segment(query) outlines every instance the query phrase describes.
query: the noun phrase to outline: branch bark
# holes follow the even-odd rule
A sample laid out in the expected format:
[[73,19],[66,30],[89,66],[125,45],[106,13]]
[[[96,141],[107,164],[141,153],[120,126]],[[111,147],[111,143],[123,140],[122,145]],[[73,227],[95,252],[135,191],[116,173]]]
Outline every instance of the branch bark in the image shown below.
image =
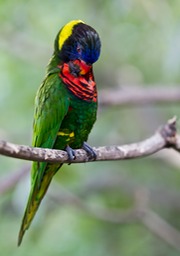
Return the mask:
[[[155,134],[143,141],[126,145],[118,146],[108,146],[93,148],[97,155],[96,161],[118,160],[138,158],[147,156],[157,152],[164,148],[169,147],[173,148],[178,151],[180,151],[180,136],[176,134],[176,118],[172,118],[163,126],[155,132]],[[0,140],[0,154],[11,157],[16,158],[33,161],[45,162],[64,163],[69,163],[68,156],[65,151],[52,149],[38,148],[22,145],[13,144],[9,142],[4,141]],[[71,163],[77,163],[88,162],[92,161],[88,156],[86,152],[82,149],[76,149],[75,152],[76,158]]]
[[125,86],[119,89],[119,88],[115,90],[100,90],[99,93],[99,104],[103,106],[121,106],[132,107],[138,105],[158,104],[171,103],[179,103],[180,101],[180,87],[178,86],[174,86],[174,85],[166,87],[158,85],[151,85],[153,86],[145,87],[133,86],[128,88],[126,87]]

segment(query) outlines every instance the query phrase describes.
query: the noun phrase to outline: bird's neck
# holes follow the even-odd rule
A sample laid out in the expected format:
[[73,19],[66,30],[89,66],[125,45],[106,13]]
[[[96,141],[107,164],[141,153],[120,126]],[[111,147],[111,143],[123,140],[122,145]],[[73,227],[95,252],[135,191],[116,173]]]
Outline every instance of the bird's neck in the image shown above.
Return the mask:
[[57,54],[55,53],[54,53],[51,58],[47,66],[47,70],[46,71],[48,76],[50,74],[59,72],[59,70],[58,66],[60,63],[60,61]]
[[67,63],[63,63],[57,66],[61,69],[59,75],[60,77],[71,93],[77,97],[85,101],[90,102],[97,102],[97,94],[96,85],[93,74],[92,65],[88,65],[84,62],[79,60],[72,60],[74,61],[70,61]]

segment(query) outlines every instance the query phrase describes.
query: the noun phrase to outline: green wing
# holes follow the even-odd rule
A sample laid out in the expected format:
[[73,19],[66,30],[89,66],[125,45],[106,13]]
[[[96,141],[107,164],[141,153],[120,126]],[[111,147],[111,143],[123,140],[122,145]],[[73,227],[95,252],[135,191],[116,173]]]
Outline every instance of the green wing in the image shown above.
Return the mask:
[[[32,145],[35,147],[49,148],[53,148],[61,123],[67,113],[69,105],[69,101],[67,93],[65,86],[61,81],[57,73],[48,76],[40,87],[37,93],[35,101],[35,109],[33,129],[34,131],[33,136],[33,140]],[[46,168],[47,163],[43,162],[38,164],[38,169],[37,171],[37,167],[32,168],[32,183],[34,183],[34,179],[38,178],[38,183],[40,183]]]
[[56,137],[62,121],[68,110],[69,100],[68,102],[67,90],[61,81],[57,74],[52,74],[47,77],[44,82],[39,89],[36,96],[35,103],[35,109],[33,129],[34,129],[33,140],[32,145],[35,147],[52,148],[54,144]]
[[[69,105],[69,100],[65,86],[61,81],[57,74],[50,74],[45,80],[39,89],[37,93],[35,104],[35,109],[34,122],[33,147],[53,148],[59,129],[64,118],[68,111]],[[62,164],[52,164],[43,162],[39,163],[37,162],[33,162],[32,168],[31,189],[27,205],[25,211],[20,230],[19,232],[18,245],[21,243],[23,236],[25,232],[29,227],[45,194],[52,179],[52,178],[60,166]]]

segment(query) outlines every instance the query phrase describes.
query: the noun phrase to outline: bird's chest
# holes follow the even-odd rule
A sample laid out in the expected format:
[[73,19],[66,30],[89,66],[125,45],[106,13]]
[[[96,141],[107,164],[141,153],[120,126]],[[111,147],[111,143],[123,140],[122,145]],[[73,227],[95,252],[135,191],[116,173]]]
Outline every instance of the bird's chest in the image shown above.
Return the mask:
[[67,115],[65,117],[60,127],[60,129],[58,133],[59,139],[60,142],[64,144],[69,145],[73,148],[77,148],[81,147],[83,142],[87,141],[88,135],[89,134],[96,119],[97,105],[96,103],[92,102],[85,102],[79,99],[73,98],[70,99],[70,104]]

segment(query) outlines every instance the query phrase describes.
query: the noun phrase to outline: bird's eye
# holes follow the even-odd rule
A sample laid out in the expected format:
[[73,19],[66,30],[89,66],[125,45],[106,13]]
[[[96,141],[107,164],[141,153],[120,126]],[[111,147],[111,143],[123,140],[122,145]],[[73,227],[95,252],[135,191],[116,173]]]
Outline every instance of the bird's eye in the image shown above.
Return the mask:
[[81,50],[80,46],[77,46],[77,52],[80,53],[81,53]]

